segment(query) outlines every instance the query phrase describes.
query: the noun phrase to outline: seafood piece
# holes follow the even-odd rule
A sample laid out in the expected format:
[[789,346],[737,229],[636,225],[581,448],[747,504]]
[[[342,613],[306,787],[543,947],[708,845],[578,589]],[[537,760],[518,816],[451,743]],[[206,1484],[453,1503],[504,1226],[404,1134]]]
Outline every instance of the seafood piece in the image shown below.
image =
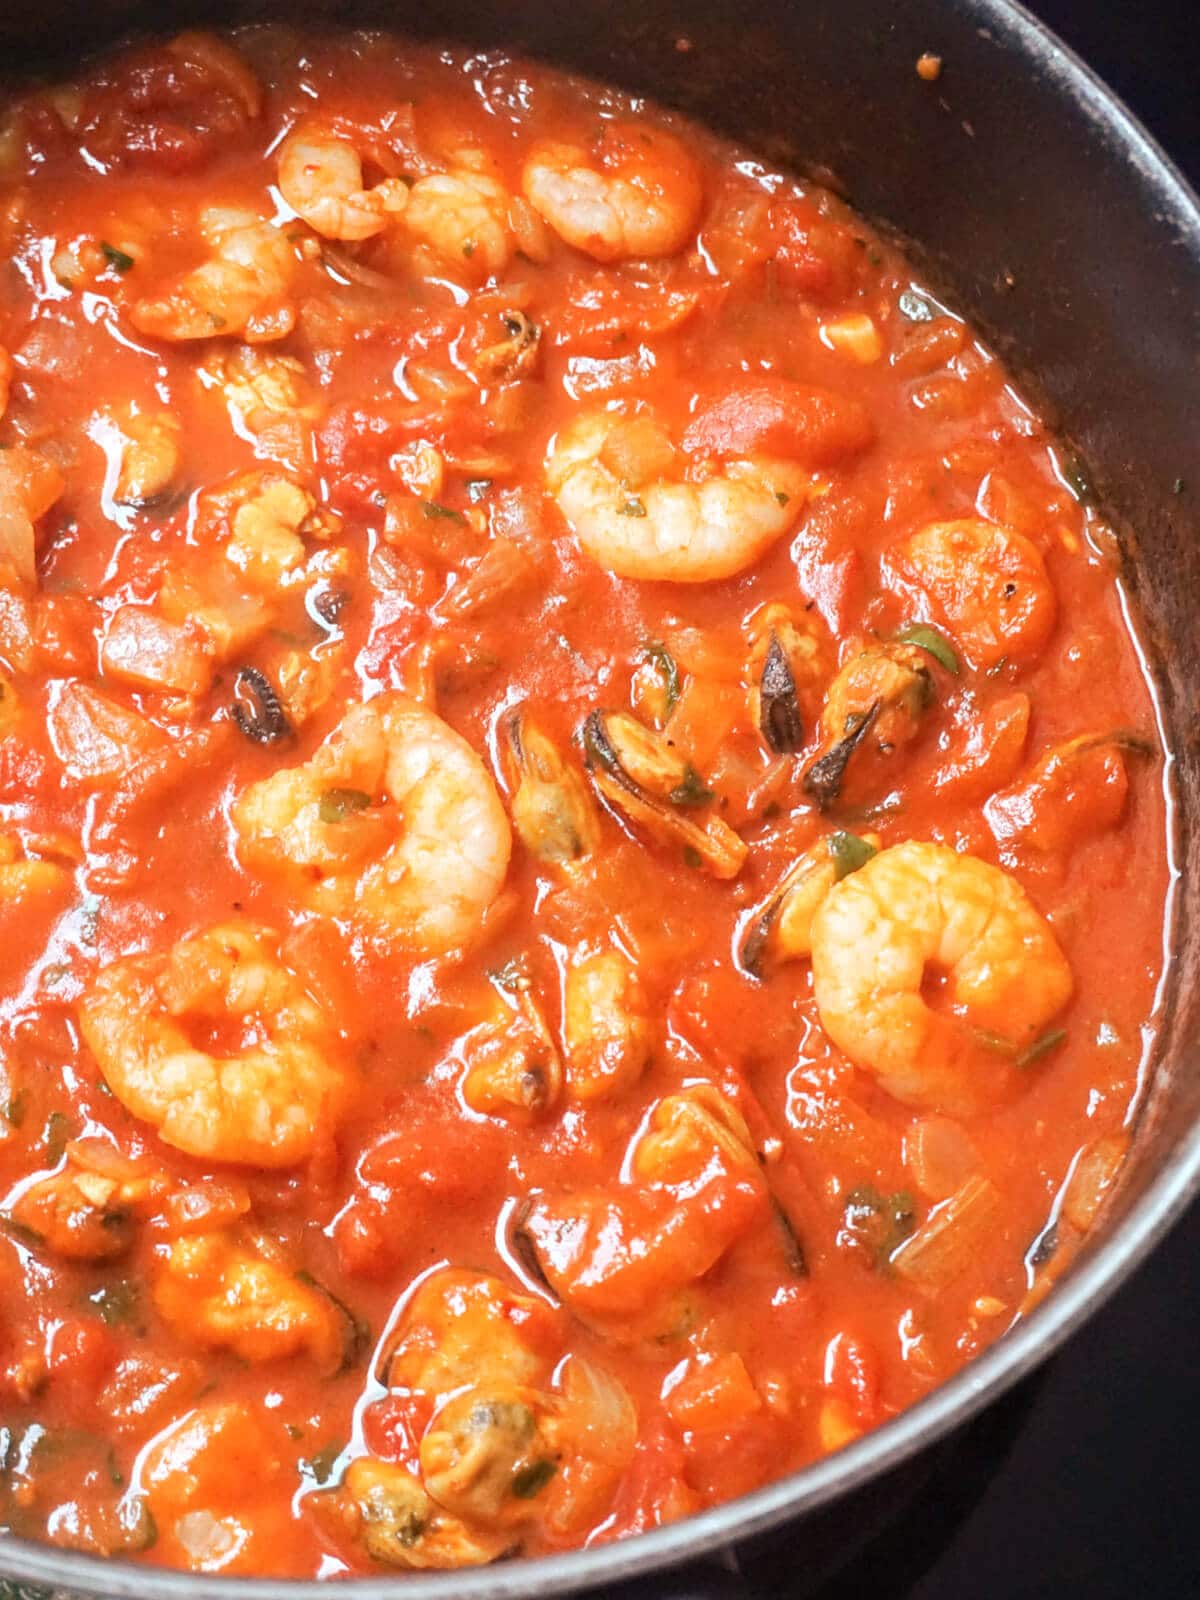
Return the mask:
[[[681,846],[685,859],[703,866],[718,879],[735,877],[744,863],[748,849],[737,833],[708,807],[715,798],[688,763],[680,757],[663,734],[647,728],[628,713],[593,712],[584,723],[583,736],[588,770],[598,792],[611,808],[662,843]],[[702,822],[687,813],[703,813]]]
[[503,183],[488,173],[458,166],[448,172],[419,177],[409,194],[402,230],[432,261],[434,271],[440,264],[456,277],[477,284],[504,271],[514,252],[515,241],[509,217],[511,198]]
[[921,586],[976,668],[984,671],[1003,659],[1023,663],[1032,660],[1044,646],[1054,626],[1058,605],[1039,549],[1025,535],[977,518],[931,524],[907,540],[896,553],[897,564]]
[[300,123],[284,140],[277,155],[277,179],[280,193],[288,206],[318,233],[329,239],[358,242],[373,237],[387,227],[391,219],[404,211],[409,201],[409,188],[402,179],[388,176],[370,188],[364,186],[363,157],[349,138],[339,136],[312,123]]
[[512,790],[511,812],[515,830],[525,848],[540,861],[569,868],[594,853],[599,843],[599,826],[593,803],[579,772],[567,763],[558,749],[525,711],[516,711],[504,720],[500,747],[503,772]]
[[202,1349],[227,1350],[243,1361],[255,1364],[306,1354],[326,1376],[342,1367],[353,1338],[347,1315],[313,1284],[224,1233],[209,1233],[175,1238],[156,1270],[153,1293],[155,1308],[178,1339]]
[[822,488],[815,472],[863,449],[874,433],[862,406],[831,394],[775,378],[705,400],[677,446],[649,413],[614,409],[584,411],[556,436],[545,465],[547,486],[588,556],[620,577],[693,583],[723,580],[749,566],[796,523],[806,504]]
[[647,998],[635,966],[621,951],[608,949],[574,962],[566,973],[563,1024],[567,1061],[567,1085],[573,1097],[587,1101],[618,1093],[638,1080],[649,1059],[652,1035]]
[[561,1092],[564,1071],[560,1055],[523,964],[511,961],[492,979],[500,1002],[495,1016],[470,1032],[461,1047],[467,1065],[461,1091],[467,1104],[477,1112],[526,1121],[554,1106]]
[[386,1380],[390,1387],[413,1389],[440,1399],[471,1382],[503,1382],[536,1387],[548,1380],[563,1339],[562,1316],[541,1300],[513,1290],[494,1276],[466,1269],[443,1268],[424,1280],[408,1305],[389,1359]]
[[288,298],[295,267],[294,251],[284,234],[249,210],[211,206],[200,215],[200,232],[212,256],[180,279],[162,294],[135,301],[129,314],[136,328],[144,334],[174,342],[240,335],[253,344],[282,337],[291,331],[296,313]]
[[473,1528],[438,1504],[426,1491],[418,1478],[399,1465],[361,1456],[350,1464],[339,1487],[320,1496],[315,1503],[321,1520],[333,1532],[357,1544],[374,1560],[388,1566],[410,1569],[457,1568],[485,1564],[500,1557],[512,1543],[510,1534]]
[[817,841],[800,855],[763,903],[747,915],[740,926],[737,946],[739,963],[750,974],[759,978],[777,964],[811,956],[812,922],[817,910],[833,886],[868,862],[881,846],[879,834],[858,835],[838,830]]
[[71,1261],[104,1261],[124,1255],[132,1243],[138,1217],[145,1215],[163,1183],[143,1162],[128,1160],[105,1141],[95,1138],[73,1141],[66,1147],[66,1162],[62,1169],[41,1179],[24,1191],[12,1208],[13,1219],[32,1234],[52,1254]]
[[[1020,1058],[1038,1047],[1044,1030],[1072,997],[1072,974],[1051,928],[1013,877],[995,866],[940,845],[911,841],[881,851],[828,893],[815,915],[811,929],[814,993],[822,1025],[837,1047],[906,1105],[969,1117],[1015,1092],[1021,1079]],[[946,1009],[934,1009],[923,988],[931,972],[944,979]]]
[[1119,731],[1078,736],[1046,751],[1023,780],[991,796],[983,810],[994,836],[1001,845],[1016,841],[1045,853],[1068,852],[1074,845],[1116,824],[1124,811],[1129,787],[1127,757],[1153,755],[1156,745],[1135,734]]
[[[83,1035],[112,1091],[131,1113],[154,1126],[165,1143],[200,1158],[278,1168],[303,1162],[336,1124],[349,1099],[350,1085],[333,1025],[277,956],[278,940],[268,929],[246,921],[231,921],[182,940],[162,955],[124,957],[103,969],[84,996],[79,1009]],[[188,1025],[256,1027],[258,1040],[227,1056],[214,1055],[192,1044]]]
[[672,256],[682,249],[697,225],[703,190],[697,166],[681,141],[665,130],[619,122],[607,122],[591,146],[543,139],[534,144],[525,161],[522,176],[523,194],[535,210],[564,241],[605,263],[623,258]]
[[769,749],[777,754],[793,754],[805,744],[810,713],[808,708],[819,695],[818,685],[823,681],[825,652],[814,622],[797,623],[787,605],[769,602],[748,619],[749,659],[749,700],[751,715]]
[[433,954],[464,947],[478,936],[485,914],[504,882],[512,844],[508,822],[494,783],[474,749],[435,714],[405,695],[389,693],[349,708],[338,727],[304,765],[278,772],[245,790],[231,810],[243,858],[253,869],[282,875],[302,903],[323,914],[359,923],[375,934]]
[[923,715],[932,702],[936,689],[928,652],[916,645],[885,641],[853,654],[830,684],[821,717],[822,748],[805,772],[804,787],[824,811],[841,799],[851,761],[857,770],[866,756],[887,761],[913,741],[919,731]]

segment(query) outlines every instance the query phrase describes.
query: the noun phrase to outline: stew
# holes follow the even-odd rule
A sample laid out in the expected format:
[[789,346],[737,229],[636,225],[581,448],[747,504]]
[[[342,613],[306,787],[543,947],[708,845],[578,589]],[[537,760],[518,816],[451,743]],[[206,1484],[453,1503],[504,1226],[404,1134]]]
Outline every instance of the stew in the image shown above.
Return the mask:
[[144,44],[10,99],[0,127],[0,1523],[12,1533],[189,1570],[313,1576],[479,1563],[625,1537],[739,1494],[848,1444],[919,1399],[1027,1313],[1078,1248],[1115,1184],[1154,1035],[1169,882],[1164,751],[1111,535],[1076,464],[975,335],[843,200],[621,93],[506,56],[414,47],[384,36],[265,29]]

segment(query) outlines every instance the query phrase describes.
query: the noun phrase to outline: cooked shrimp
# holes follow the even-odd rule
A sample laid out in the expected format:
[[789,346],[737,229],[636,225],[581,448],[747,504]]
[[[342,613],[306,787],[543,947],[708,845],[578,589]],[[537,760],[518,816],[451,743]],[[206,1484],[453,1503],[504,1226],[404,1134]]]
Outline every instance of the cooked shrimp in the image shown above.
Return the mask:
[[[999,868],[941,845],[911,841],[883,850],[835,887],[821,904],[811,926],[814,992],[822,1025],[835,1044],[858,1066],[876,1076],[884,1089],[906,1104],[956,1115],[972,1115],[1014,1091],[1020,1079],[1019,1059],[1071,997],[1072,975],[1051,928],[1014,879]],[[949,1010],[935,1009],[926,997],[930,976],[943,978]]]
[[137,504],[151,501],[168,487],[179,467],[181,425],[177,417],[165,411],[137,412],[128,411],[116,421],[121,438],[119,471],[115,488],[115,497],[122,502]]
[[399,178],[387,178],[370,188],[364,186],[363,159],[351,140],[304,123],[292,131],[278,149],[277,180],[284,202],[323,237],[345,241],[362,241],[381,233],[391,218],[404,210],[409,200],[408,186]]
[[424,1280],[407,1307],[387,1369],[388,1386],[417,1390],[439,1400],[471,1382],[505,1382],[535,1386],[548,1381],[563,1340],[562,1316],[541,1300],[511,1289],[498,1278],[475,1270],[445,1267]]
[[898,564],[920,585],[975,666],[983,671],[1003,659],[1027,662],[1041,650],[1053,629],[1057,609],[1055,595],[1038,548],[1021,533],[976,518],[931,524],[906,541],[898,553]]
[[703,403],[678,447],[652,416],[619,410],[588,411],[575,419],[555,439],[545,464],[548,487],[586,552],[601,566],[622,577],[695,583],[726,578],[751,565],[794,524],[808,501],[822,489],[815,471],[863,448],[872,436],[871,424],[858,404],[781,379],[763,381]]
[[542,139],[533,146],[523,167],[522,186],[526,199],[550,227],[569,244],[606,263],[622,258],[671,256],[683,248],[696,225],[703,196],[698,168],[682,142],[664,130],[610,121],[591,147]]
[[175,342],[243,335],[251,344],[285,336],[294,325],[294,309],[288,297],[296,261],[292,248],[283,233],[251,211],[213,206],[201,213],[200,229],[212,257],[179,279],[164,295],[137,300],[130,311],[131,320],[142,333]]
[[511,258],[516,244],[509,220],[510,194],[501,182],[488,174],[464,169],[419,178],[410,192],[403,225],[405,233],[427,249],[454,274],[477,283],[502,272]]
[[504,883],[511,847],[509,825],[492,778],[469,744],[424,706],[400,694],[386,694],[350,708],[339,726],[306,764],[277,773],[247,789],[232,809],[244,859],[256,869],[282,872],[301,901],[322,914],[363,922],[375,934],[433,954],[461,948],[478,934],[484,915]]
[[311,1358],[319,1371],[327,1375],[337,1371],[345,1359],[352,1331],[347,1317],[322,1290],[298,1277],[292,1270],[241,1244],[228,1234],[212,1233],[175,1239],[155,1271],[154,1306],[170,1330],[185,1343],[202,1349],[230,1351],[242,1361],[257,1364],[303,1354]]
[[137,1218],[144,1214],[163,1184],[144,1164],[127,1159],[106,1142],[97,1138],[72,1142],[67,1148],[65,1166],[28,1187],[12,1207],[12,1218],[36,1236],[41,1247],[62,1258],[75,1261],[106,1261],[122,1255],[132,1245]]
[[[152,1124],[166,1143],[197,1157],[276,1168],[302,1162],[335,1124],[349,1096],[349,1080],[338,1060],[334,1027],[277,955],[277,940],[266,927],[233,920],[181,941],[163,955],[122,958],[102,971],[80,1003],[83,1034],[114,1094],[134,1115]],[[211,1053],[191,1042],[188,1025],[199,1030],[221,1026],[256,1030],[257,1040],[226,1056]]]
[[649,1060],[652,1038],[648,1002],[636,968],[621,951],[612,949],[587,956],[569,967],[565,981],[563,1026],[567,1055],[567,1082],[572,1095],[585,1101],[612,1096],[636,1082]]

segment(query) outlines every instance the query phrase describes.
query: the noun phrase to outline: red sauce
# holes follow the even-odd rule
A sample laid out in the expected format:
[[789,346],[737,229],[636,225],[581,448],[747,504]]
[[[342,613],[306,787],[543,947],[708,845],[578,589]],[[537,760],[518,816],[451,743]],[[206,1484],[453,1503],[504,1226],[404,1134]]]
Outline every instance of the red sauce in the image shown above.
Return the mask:
[[[0,432],[0,894],[3,1043],[0,1521],[16,1533],[182,1568],[302,1576],[474,1562],[622,1537],[749,1490],[838,1448],[925,1395],[1008,1328],[1070,1258],[1114,1180],[1153,1031],[1169,873],[1154,703],[1119,590],[1112,536],[1074,483],[1072,466],[984,345],[843,202],[628,97],[498,54],[433,53],[380,37],[267,31],[141,47],[11,105],[0,148],[0,374],[10,381]],[[918,943],[907,1035],[882,1007],[885,952]],[[300,201],[277,164],[311,138],[331,164]]]

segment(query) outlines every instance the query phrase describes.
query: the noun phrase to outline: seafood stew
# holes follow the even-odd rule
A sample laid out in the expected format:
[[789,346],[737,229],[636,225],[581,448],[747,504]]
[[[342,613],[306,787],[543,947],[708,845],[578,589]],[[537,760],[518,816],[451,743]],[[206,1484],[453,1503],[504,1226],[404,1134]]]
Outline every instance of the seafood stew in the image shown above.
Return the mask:
[[468,1565],[626,1536],[739,1494],[853,1441],[957,1369],[1046,1292],[1099,1212],[1119,1170],[1154,1022],[1168,878],[1161,745],[1107,530],[1065,454],[977,339],[843,201],[628,97],[496,54],[432,51],[369,35],[264,30],[143,45],[9,105],[1,134],[0,765],[4,992],[2,1525],[62,1545],[194,1570],[306,1576]]

